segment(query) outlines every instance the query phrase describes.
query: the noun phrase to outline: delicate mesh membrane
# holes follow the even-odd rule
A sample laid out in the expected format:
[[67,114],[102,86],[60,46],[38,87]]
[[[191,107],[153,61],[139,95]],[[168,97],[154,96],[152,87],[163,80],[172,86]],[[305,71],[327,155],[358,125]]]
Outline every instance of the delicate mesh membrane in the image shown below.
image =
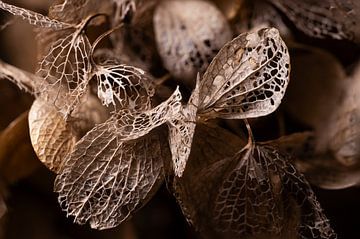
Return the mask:
[[0,9],[7,11],[12,14],[20,17],[26,21],[30,24],[40,27],[50,28],[55,29],[61,29],[66,28],[72,26],[69,24],[65,23],[52,19],[49,18],[43,15],[29,10],[14,6],[14,5],[7,4],[2,1],[0,1]]
[[104,105],[114,104],[119,109],[127,108],[137,110],[141,107],[145,107],[147,108],[151,106],[151,98],[154,94],[154,89],[150,80],[146,76],[144,71],[135,67],[124,65],[99,65],[95,73],[98,83],[98,96],[102,101]]
[[203,77],[200,88],[200,97],[199,114],[207,118],[229,118],[233,119],[238,118],[242,119],[262,116],[271,113],[278,107],[285,92],[289,79],[290,62],[287,47],[280,37],[278,32],[275,28],[265,29],[267,28],[251,33],[245,33],[240,35],[223,47],[208,68]]

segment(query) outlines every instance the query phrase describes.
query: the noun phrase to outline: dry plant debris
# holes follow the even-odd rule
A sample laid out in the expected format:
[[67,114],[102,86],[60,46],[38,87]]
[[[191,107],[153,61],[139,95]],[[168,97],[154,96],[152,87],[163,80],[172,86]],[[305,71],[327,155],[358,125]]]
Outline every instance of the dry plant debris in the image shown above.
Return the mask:
[[[193,0],[121,0],[89,1],[60,0],[53,3],[47,16],[0,1],[0,8],[36,27],[38,38],[38,67],[36,73],[30,73],[0,61],[0,77],[11,82],[35,97],[29,112],[21,116],[0,134],[0,171],[18,169],[19,152],[9,152],[9,142],[21,145],[15,138],[30,136],[32,146],[39,160],[57,175],[53,186],[62,209],[78,224],[89,223],[91,227],[100,230],[116,227],[128,219],[150,200],[164,182],[176,198],[187,220],[206,238],[337,238],[308,181],[322,188],[339,189],[359,184],[360,132],[359,65],[354,64],[352,73],[348,74],[336,58],[323,50],[296,43],[297,33],[286,24],[290,21],[296,29],[311,38],[341,40],[356,45],[359,41],[360,5],[355,1],[348,0],[302,1],[295,0],[217,1]],[[287,109],[298,121],[309,126],[314,132],[292,134],[280,129],[276,135],[284,137],[263,142],[259,139],[259,124],[265,124],[275,131],[269,118],[260,119],[275,112],[282,112]],[[15,174],[3,173],[1,179],[9,185],[33,170],[28,168],[24,172],[20,170]],[[6,213],[6,196],[0,193],[0,218]],[[306,61],[313,63],[320,60],[329,71],[314,66],[304,67]],[[303,100],[300,90],[309,91],[308,97]],[[287,125],[278,113],[278,125]],[[328,96],[321,92],[326,80]],[[317,112],[309,112],[312,103]],[[285,106],[278,110],[285,96]],[[24,150],[29,151],[28,144],[24,143]],[[6,163],[9,156],[14,165]],[[287,87],[295,81],[287,94]],[[303,72],[311,69],[309,75]]]

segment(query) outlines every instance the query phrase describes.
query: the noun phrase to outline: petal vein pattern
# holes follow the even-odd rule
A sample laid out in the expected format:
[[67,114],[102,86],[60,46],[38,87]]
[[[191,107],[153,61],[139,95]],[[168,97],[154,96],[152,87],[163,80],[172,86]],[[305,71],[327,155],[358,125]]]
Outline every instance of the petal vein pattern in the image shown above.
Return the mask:
[[265,28],[255,32],[241,34],[223,47],[211,63],[205,73],[201,82],[200,91],[200,96],[199,115],[205,118],[215,118],[238,119],[251,118],[266,115],[274,111],[279,105],[284,94],[289,81],[290,61],[287,48],[280,36],[278,31],[274,28]]
[[38,13],[29,10],[5,3],[2,1],[0,1],[0,9],[2,9],[16,16],[18,16],[29,23],[29,24],[41,27],[56,29],[62,29],[66,28],[71,27],[71,25],[66,23],[61,22],[50,18]]
[[88,221],[93,228],[103,229],[114,227],[129,217],[132,212],[143,204],[151,191],[158,187],[158,183],[163,173],[162,150],[159,143],[164,137],[152,130],[174,117],[179,113],[181,106],[181,94],[177,88],[171,97],[153,109],[142,112],[121,111],[106,122],[97,126],[88,133],[76,144],[73,152],[68,156],[60,173],[55,181],[55,191],[59,193],[59,202],[68,215],[74,216],[76,222],[82,224]]
[[91,69],[89,59],[90,44],[86,36],[81,33],[81,29],[79,29],[74,32],[68,30],[64,32],[67,36],[55,42],[52,46],[49,53],[43,57],[37,74],[45,80],[38,91],[39,95],[44,97],[49,102],[53,103],[66,118],[73,110],[79,102],[81,98],[86,91],[88,85]]

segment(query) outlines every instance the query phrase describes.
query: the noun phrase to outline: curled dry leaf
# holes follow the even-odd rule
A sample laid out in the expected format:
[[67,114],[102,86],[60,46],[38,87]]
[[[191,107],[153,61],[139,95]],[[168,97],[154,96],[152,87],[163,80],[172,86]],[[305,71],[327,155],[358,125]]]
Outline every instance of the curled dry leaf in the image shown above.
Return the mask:
[[265,28],[254,32],[241,34],[223,47],[211,63],[205,73],[201,82],[200,89],[200,102],[198,111],[201,117],[208,118],[213,118],[240,119],[257,117],[269,114],[275,110],[279,105],[284,94],[289,81],[290,61],[287,48],[276,29],[272,28]]
[[269,144],[270,144],[277,148],[280,151],[294,157],[303,157],[303,155],[309,154],[313,154],[314,148],[314,140],[315,134],[311,131],[305,131],[303,132],[295,133],[280,137],[280,138],[273,140],[271,140],[264,143]]
[[354,0],[325,0],[321,1],[311,0],[302,1],[296,0],[269,0],[277,7],[294,23],[296,27],[308,35],[313,37],[320,38],[347,39],[356,41],[360,41],[360,34],[358,22],[359,22],[359,15],[357,14],[360,9],[360,5],[358,1]]
[[27,121],[28,116],[28,112],[25,112],[17,118],[1,133],[0,138],[0,175],[5,181],[9,183],[13,183],[20,179],[28,176],[40,165],[34,152],[31,145],[29,134],[29,129]]
[[163,178],[164,157],[168,155],[164,140],[164,136],[153,130],[178,114],[181,106],[181,94],[177,89],[170,98],[153,109],[141,112],[121,111],[104,123],[97,125],[76,144],[72,153],[68,156],[62,169],[55,182],[55,191],[59,193],[59,202],[68,215],[74,216],[76,222],[81,223],[90,222],[91,228],[104,229],[116,226],[130,216],[132,212],[142,206],[159,186]]
[[154,27],[157,45],[165,67],[175,77],[186,81],[192,85],[197,73],[204,72],[214,56],[224,44],[231,39],[232,35],[230,28],[225,18],[219,10],[210,2],[199,0],[181,1],[178,0],[174,1],[163,1],[158,5],[154,15]]

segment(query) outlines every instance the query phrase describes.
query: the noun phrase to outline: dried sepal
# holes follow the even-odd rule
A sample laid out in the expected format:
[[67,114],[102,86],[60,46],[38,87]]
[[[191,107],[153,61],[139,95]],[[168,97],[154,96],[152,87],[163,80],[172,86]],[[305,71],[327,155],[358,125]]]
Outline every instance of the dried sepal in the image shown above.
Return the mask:
[[217,118],[238,119],[258,117],[269,114],[275,110],[280,104],[289,81],[290,62],[287,48],[276,29],[272,28],[265,28],[254,32],[241,34],[223,47],[211,63],[205,73],[201,82],[200,89],[200,96],[199,115],[205,118]]
[[360,4],[355,0],[346,1],[336,0],[327,0],[321,1],[309,0],[305,1],[291,0],[269,0],[277,7],[293,22],[296,27],[311,37],[322,38],[345,39],[359,41],[359,28],[358,23],[359,17],[357,13],[360,8]]
[[71,27],[71,25],[64,22],[61,22],[50,18],[38,13],[29,10],[5,3],[2,1],[0,1],[0,9],[2,9],[16,16],[19,16],[30,24],[34,25],[38,27],[42,27],[56,29],[62,29],[66,28]]
[[217,167],[218,171],[214,172],[210,177],[205,177],[201,172],[225,158],[233,156],[239,149],[244,146],[245,141],[241,139],[227,130],[215,125],[205,124],[200,123],[196,126],[193,142],[189,159],[186,166],[186,169],[183,173],[182,177],[176,177],[174,180],[174,193],[179,204],[186,218],[201,234],[210,238],[220,238],[215,236],[213,228],[209,223],[209,218],[205,216],[211,209],[211,205],[213,198],[209,192],[216,188],[220,182],[217,180],[217,176],[221,176],[224,172],[223,167]]
[[30,136],[33,147],[40,161],[51,170],[58,173],[65,158],[72,150],[77,140],[76,134],[70,124],[68,124],[54,106],[39,98],[34,101],[29,113],[29,122]]
[[89,54],[91,46],[87,37],[83,33],[83,28],[89,20],[88,18],[75,28],[64,31],[65,37],[59,39],[53,43],[48,53],[42,59],[37,74],[44,79],[44,82],[38,90],[39,94],[46,98],[47,102],[52,102],[59,110],[62,114],[66,117],[72,112],[86,91],[88,85],[91,68],[89,58]]
[[218,224],[221,231],[230,231],[236,234],[244,236],[269,235],[279,235],[286,234],[290,230],[287,226],[290,217],[295,211],[300,210],[299,217],[295,223],[296,228],[293,232],[301,238],[335,238],[336,236],[329,224],[328,220],[323,213],[310,186],[302,175],[298,173],[294,167],[289,163],[287,158],[277,152],[277,150],[268,146],[256,146],[253,148],[245,148],[232,158],[238,163],[235,167],[230,166],[216,197],[214,210],[215,220]]
[[174,76],[179,79],[192,82],[195,79],[197,72],[204,72],[214,56],[223,45],[225,43],[231,39],[231,30],[225,18],[219,10],[210,2],[200,0],[182,1],[163,1],[158,5],[154,14],[154,27],[157,45],[159,53],[162,58],[164,66]]
[[167,146],[163,147],[165,137],[153,130],[178,114],[181,107],[181,95],[178,89],[168,99],[153,109],[142,111],[123,110],[118,112],[105,122],[96,126],[81,139],[77,142],[73,151],[67,158],[55,183],[55,191],[59,193],[59,202],[68,215],[74,216],[76,222],[82,224],[89,221],[92,228],[104,229],[116,226],[130,216],[132,212],[138,208],[146,201],[153,190],[157,189],[163,177],[163,161]]
[[190,213],[191,220],[200,231],[212,231],[210,238],[235,238],[240,237],[251,238],[336,238],[336,237],[313,192],[304,177],[289,163],[288,158],[269,145],[261,145],[259,146],[247,146],[234,155],[205,166],[191,179],[197,182],[193,185],[188,181],[178,181],[180,192],[187,196],[193,194],[192,199],[196,202],[198,196],[203,203],[205,196],[208,201],[206,206],[192,208],[195,212]]
[[182,107],[179,113],[175,118],[168,121],[169,133],[169,144],[172,155],[172,159],[174,170],[176,176],[181,177],[186,166],[187,161],[189,157],[191,150],[192,143],[196,125],[197,115],[197,109],[199,101],[199,76],[198,74],[196,87],[193,92],[186,106]]
[[53,105],[38,97],[34,102],[30,110],[28,119],[29,123],[30,137],[32,145],[40,161],[48,168],[56,173],[59,173],[63,163],[68,154],[71,153],[77,141],[98,123],[101,123],[105,121],[108,115],[106,111],[94,96],[87,95],[84,100],[74,112],[72,118],[66,121]]
[[97,126],[76,144],[74,151],[66,161],[62,171],[56,179],[55,184],[55,191],[59,193],[59,201],[68,216],[74,216],[77,223],[83,224],[89,221],[91,228],[104,229],[115,227],[128,218],[135,210],[139,209],[158,188],[163,180],[163,152],[167,150],[163,148],[160,143],[162,136],[153,132],[143,137],[128,141],[124,141],[117,133],[117,129],[106,123]]
[[120,109],[126,108],[135,110],[144,109],[148,109],[151,105],[151,98],[154,94],[154,88],[151,80],[146,75],[142,69],[126,65],[108,65],[97,65],[95,74],[98,84],[98,96],[102,101],[103,104],[107,106],[111,104]]

